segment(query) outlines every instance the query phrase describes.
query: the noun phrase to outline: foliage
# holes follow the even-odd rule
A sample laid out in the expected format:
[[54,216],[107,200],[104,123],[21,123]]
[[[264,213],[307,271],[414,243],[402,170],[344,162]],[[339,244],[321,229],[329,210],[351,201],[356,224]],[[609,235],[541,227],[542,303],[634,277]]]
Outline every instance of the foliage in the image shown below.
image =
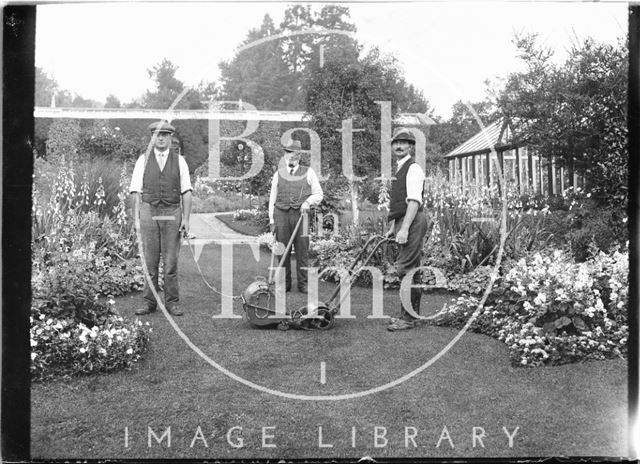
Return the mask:
[[233,219],[237,221],[250,221],[257,229],[262,230],[268,230],[269,224],[269,216],[268,211],[265,207],[261,209],[256,208],[252,209],[242,209],[234,211]]
[[559,66],[551,61],[553,52],[538,45],[536,35],[517,36],[515,41],[527,69],[509,75],[502,89],[494,91],[497,103],[512,125],[516,138],[526,143],[545,157],[555,156],[563,166],[575,166],[576,171],[585,175],[591,190],[613,204],[625,204],[627,184],[627,84],[628,50],[622,40],[615,45],[596,43],[590,38],[572,47],[565,63]]
[[343,58],[326,61],[322,67],[316,65],[312,67],[310,77],[306,82],[306,100],[307,112],[311,115],[310,126],[321,137],[323,150],[323,168],[335,175],[342,175],[342,134],[336,130],[341,128],[343,120],[352,119],[352,128],[365,131],[353,133],[353,153],[357,153],[353,160],[353,172],[356,177],[380,172],[380,139],[381,105],[375,101],[392,102],[392,115],[402,108],[419,107],[426,113],[429,108],[424,96],[406,83],[395,58],[381,55],[375,47],[362,57]]
[[484,293],[490,283],[492,274],[494,271],[494,267],[490,266],[478,266],[468,273],[454,274],[449,277],[447,281],[447,289],[450,291],[462,294],[463,293],[475,295],[480,295]]
[[64,157],[68,160],[74,160],[78,159],[81,140],[81,130],[78,121],[69,119],[56,119],[49,128],[46,143],[46,158],[52,162],[57,162]]
[[[333,233],[322,236],[312,235],[309,254],[312,265],[318,267],[323,280],[338,282],[340,278],[340,273],[350,268],[358,254],[362,251],[363,247],[372,235],[361,227],[349,227],[338,233]],[[385,288],[397,288],[399,284],[397,272],[393,263],[393,254],[397,251],[394,245],[384,245],[372,256],[368,265],[381,269],[384,280],[383,284]],[[370,286],[373,278],[369,272],[359,273],[353,284],[363,286]],[[366,253],[370,252],[374,244],[372,244]],[[363,263],[359,262],[357,269]]]
[[[277,28],[270,15],[265,15],[260,27],[249,31],[239,49],[239,53],[230,61],[220,63],[223,100],[244,100],[259,109],[274,110],[304,109],[304,83],[308,76],[310,64],[319,61],[319,52],[321,45],[326,59],[356,53],[357,47],[354,40],[344,35],[311,33],[307,34],[296,34],[303,30],[318,29],[355,31],[355,27],[350,21],[348,8],[336,5],[325,5],[318,11],[314,11],[309,5],[292,5],[285,10],[283,22]],[[250,46],[261,39],[262,43]]]
[[135,162],[141,151],[141,145],[139,140],[125,136],[119,126],[111,127],[107,121],[95,121],[91,129],[82,132],[79,149],[84,157],[88,157],[94,160],[106,160],[111,159],[121,161],[128,161]]
[[432,128],[432,140],[439,146],[440,151],[443,155],[448,153],[482,130],[480,123],[486,125],[497,118],[497,113],[494,103],[488,100],[485,100],[473,103],[466,103],[462,101],[458,101],[453,105],[451,117],[445,121],[438,121],[439,123]]
[[628,331],[627,321],[628,299],[628,252],[600,253],[585,263],[575,264],[566,253],[557,250],[552,252],[535,254],[532,258],[519,260],[496,284],[489,298],[482,308],[478,309],[478,298],[469,296],[462,296],[444,313],[435,320],[433,324],[460,327],[467,323],[472,314],[477,311],[477,316],[469,329],[498,338],[509,346],[513,365],[534,366],[550,364],[561,364],[587,359],[603,359],[626,354]]
[[[49,170],[57,170],[55,177],[49,173],[45,177],[54,179],[46,194],[39,190],[35,181],[33,201],[32,242],[32,373],[37,380],[54,375],[104,371],[132,364],[147,346],[148,338],[147,329],[118,317],[113,305],[112,297],[143,288],[143,277],[135,256],[135,236],[125,203],[128,181],[125,165],[121,168],[112,161],[103,160],[99,163],[73,163],[61,158],[60,163],[38,160],[36,174],[45,173]],[[86,344],[77,341],[87,326],[93,327],[92,332],[100,336],[97,341]],[[105,344],[107,339],[115,335],[119,343]],[[115,178],[106,184],[102,178],[102,174]],[[111,205],[105,200],[109,197],[115,197]],[[110,299],[107,304],[100,300],[101,296]]]
[[[535,202],[520,194],[514,186],[507,186],[504,199],[498,195],[497,189],[483,186],[464,189],[448,182],[441,172],[434,172],[426,181],[424,205],[432,225],[432,244],[427,245],[427,256],[436,255],[441,265],[445,264],[445,270],[458,273],[470,271],[477,266],[494,263],[499,249],[503,232],[505,237],[504,257],[518,257],[530,251],[544,248],[552,237],[546,229],[548,222],[548,207],[534,209]],[[501,204],[506,200],[506,216],[503,223],[503,211]]]
[[57,376],[66,376],[106,372],[129,367],[139,359],[144,352],[148,349],[151,329],[148,322],[143,325],[139,320],[133,322],[118,316],[108,316],[100,326],[94,325],[90,327],[81,322],[66,318],[59,319],[32,312],[30,333],[31,355],[31,371],[32,379],[38,381],[44,380]]

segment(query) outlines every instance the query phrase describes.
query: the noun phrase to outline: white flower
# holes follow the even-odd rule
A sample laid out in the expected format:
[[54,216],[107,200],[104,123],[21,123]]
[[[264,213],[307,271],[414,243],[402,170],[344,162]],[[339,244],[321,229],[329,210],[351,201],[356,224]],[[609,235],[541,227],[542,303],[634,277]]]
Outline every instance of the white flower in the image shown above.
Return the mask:
[[31,339],[30,342],[31,347],[33,347],[37,346],[37,341],[33,339]]
[[539,306],[545,303],[546,301],[546,294],[542,293],[539,293],[534,300],[534,304],[538,305]]
[[82,353],[85,353],[87,351],[86,348],[82,347],[78,350]]
[[37,353],[32,352],[31,355],[31,359],[32,361],[36,358],[37,354]]
[[130,348],[125,352],[130,355],[134,353],[133,352],[132,348]]

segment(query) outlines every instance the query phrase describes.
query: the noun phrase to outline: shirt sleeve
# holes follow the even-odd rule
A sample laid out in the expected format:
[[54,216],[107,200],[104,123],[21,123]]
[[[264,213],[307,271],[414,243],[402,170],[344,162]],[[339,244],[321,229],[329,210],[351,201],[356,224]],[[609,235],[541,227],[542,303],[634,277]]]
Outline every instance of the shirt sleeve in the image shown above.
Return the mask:
[[419,165],[415,163],[413,163],[408,170],[406,178],[406,187],[407,195],[406,202],[413,200],[417,201],[421,205],[423,201],[423,188],[425,179],[425,175]]
[[274,214],[275,202],[277,194],[278,180],[278,172],[276,171],[273,176],[272,180],[270,193],[268,210],[270,223],[274,223]]
[[134,166],[130,186],[129,193],[142,193],[143,183],[144,170],[145,166],[145,156],[141,155],[137,160]]
[[307,172],[307,181],[311,188],[311,195],[305,200],[310,206],[316,206],[322,201],[323,197],[323,191],[316,173],[312,168],[309,168]]
[[181,195],[189,191],[193,190],[191,184],[188,165],[186,161],[182,155],[179,155],[179,169],[180,175]]

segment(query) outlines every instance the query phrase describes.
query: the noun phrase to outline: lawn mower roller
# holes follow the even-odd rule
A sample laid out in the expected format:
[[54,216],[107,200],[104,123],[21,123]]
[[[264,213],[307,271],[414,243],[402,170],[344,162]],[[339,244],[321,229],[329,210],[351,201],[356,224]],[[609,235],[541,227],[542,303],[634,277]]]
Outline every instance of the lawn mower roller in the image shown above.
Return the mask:
[[[270,270],[268,279],[260,276],[245,289],[241,296],[244,310],[250,323],[256,326],[268,326],[276,325],[281,330],[287,330],[291,327],[306,330],[330,330],[334,325],[335,321],[334,317],[338,312],[342,300],[336,304],[335,300],[340,290],[339,284],[326,302],[308,303],[304,306],[293,311],[286,310],[285,314],[277,313],[275,307],[275,284],[273,280],[274,246],[272,250]],[[347,271],[349,280],[349,287],[351,287],[360,272],[364,268],[381,245],[390,239],[380,236],[373,236],[368,240]],[[286,258],[290,252],[294,238],[303,219],[302,214],[279,262],[278,268],[282,267]],[[356,266],[373,242],[377,242],[358,269],[354,271]]]

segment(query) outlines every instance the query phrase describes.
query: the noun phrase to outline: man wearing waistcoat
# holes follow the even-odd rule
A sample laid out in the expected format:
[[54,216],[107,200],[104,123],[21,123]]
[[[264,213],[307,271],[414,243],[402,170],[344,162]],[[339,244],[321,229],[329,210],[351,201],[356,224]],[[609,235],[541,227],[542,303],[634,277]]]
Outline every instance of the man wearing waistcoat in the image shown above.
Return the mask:
[[[423,191],[425,176],[423,171],[414,159],[415,151],[415,137],[407,128],[399,128],[395,133],[392,139],[392,151],[397,161],[397,167],[391,190],[390,209],[388,217],[390,224],[388,236],[395,235],[395,240],[401,246],[396,262],[398,277],[402,280],[407,273],[421,265],[422,250],[425,236],[427,231],[427,218],[422,206]],[[400,318],[392,318],[387,328],[391,331],[406,330],[415,327],[414,317],[400,304]],[[417,315],[420,311],[421,288],[411,288],[411,307]],[[413,285],[421,283],[421,271],[414,273]]]
[[[143,257],[154,288],[158,291],[158,279],[160,258],[162,254],[164,271],[164,299],[167,310],[174,316],[180,316],[184,312],[179,308],[178,267],[178,255],[180,244],[180,233],[188,234],[191,208],[191,194],[192,188],[187,164],[184,158],[171,148],[172,138],[175,128],[164,120],[148,125],[152,135],[153,150],[149,153],[141,155],[135,165],[129,190],[134,196],[134,218],[140,218]],[[143,292],[144,306],[135,312],[138,316],[156,312],[156,300],[148,282],[145,278],[145,287]]]
[[[301,144],[296,140],[291,140],[284,150],[284,155],[279,164],[278,171],[273,175],[269,201],[270,231],[275,234],[276,241],[286,245],[290,240],[298,220],[302,214],[307,214],[311,206],[319,205],[323,198],[323,192],[316,174],[312,168],[300,166]],[[297,284],[299,292],[307,294],[307,274],[309,238],[301,224],[293,242],[296,258]],[[286,291],[290,291],[292,286],[290,252],[284,263],[286,278]]]

